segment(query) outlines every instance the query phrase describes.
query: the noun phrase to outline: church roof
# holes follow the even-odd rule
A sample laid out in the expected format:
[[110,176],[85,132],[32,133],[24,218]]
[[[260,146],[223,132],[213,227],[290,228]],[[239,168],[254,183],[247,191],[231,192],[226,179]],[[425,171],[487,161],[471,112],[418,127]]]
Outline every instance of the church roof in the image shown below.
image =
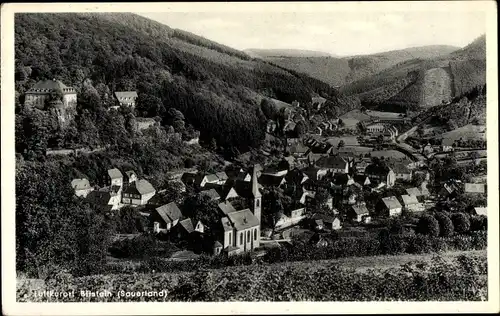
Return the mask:
[[251,209],[245,209],[243,210],[227,214],[227,216],[237,231],[243,230],[260,225],[259,219],[249,210]]

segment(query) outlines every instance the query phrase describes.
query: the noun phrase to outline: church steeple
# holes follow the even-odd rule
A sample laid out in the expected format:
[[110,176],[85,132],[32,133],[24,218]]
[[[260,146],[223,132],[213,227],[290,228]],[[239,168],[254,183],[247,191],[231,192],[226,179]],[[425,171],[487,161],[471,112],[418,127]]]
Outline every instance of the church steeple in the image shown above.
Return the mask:
[[251,181],[252,183],[252,193],[254,201],[253,204],[253,211],[254,215],[258,218],[259,222],[261,221],[262,196],[259,190],[258,183],[258,173],[261,169],[260,165],[257,164],[253,166]]
[[261,194],[258,187],[258,172],[261,170],[260,165],[257,164],[253,166],[253,167],[251,179],[252,183],[252,193],[254,198],[261,197]]

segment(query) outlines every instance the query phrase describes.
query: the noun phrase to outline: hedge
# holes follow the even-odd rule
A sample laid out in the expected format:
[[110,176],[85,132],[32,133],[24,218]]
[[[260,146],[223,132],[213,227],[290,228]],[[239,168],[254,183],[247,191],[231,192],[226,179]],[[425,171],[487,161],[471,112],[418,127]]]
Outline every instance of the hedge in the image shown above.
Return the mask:
[[[105,301],[109,302],[130,301],[300,301],[308,300],[317,301],[476,301],[487,299],[487,258],[461,256],[449,262],[441,258],[435,258],[430,262],[418,262],[408,263],[400,267],[383,271],[379,270],[370,270],[363,272],[342,268],[334,264],[324,264],[307,268],[300,265],[291,265],[275,268],[257,265],[216,270],[201,269],[180,275],[176,274],[123,274],[75,278],[61,271],[55,278],[46,281],[42,289],[58,291],[75,291],[76,295],[72,298],[53,298],[34,296],[33,285],[22,279],[18,279],[17,298],[19,302],[34,301],[54,302],[59,301]],[[143,291],[167,291],[168,295],[164,297],[119,298],[116,294],[121,290],[130,292]],[[80,290],[107,290],[115,294],[111,297],[93,298],[83,298],[78,295]]]

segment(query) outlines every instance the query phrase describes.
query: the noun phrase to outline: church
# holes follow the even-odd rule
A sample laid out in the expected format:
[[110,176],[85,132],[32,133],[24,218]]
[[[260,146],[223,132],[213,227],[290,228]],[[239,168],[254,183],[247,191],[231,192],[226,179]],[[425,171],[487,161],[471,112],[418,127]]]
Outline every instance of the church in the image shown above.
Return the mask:
[[262,196],[259,190],[258,177],[258,173],[260,170],[260,165],[254,165],[251,178],[251,184],[248,188],[248,193],[247,198],[252,200],[251,206],[253,207],[237,211],[229,202],[224,202],[219,204],[220,209],[224,215],[220,220],[222,227],[220,239],[215,241],[213,246],[214,256],[224,252],[229,256],[251,251],[260,246],[261,213],[262,203]]

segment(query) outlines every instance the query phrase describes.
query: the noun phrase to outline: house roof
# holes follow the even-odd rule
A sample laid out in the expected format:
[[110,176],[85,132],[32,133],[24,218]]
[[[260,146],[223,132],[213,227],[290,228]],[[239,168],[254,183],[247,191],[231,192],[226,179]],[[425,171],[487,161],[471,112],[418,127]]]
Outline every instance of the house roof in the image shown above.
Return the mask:
[[120,170],[116,168],[113,168],[108,170],[108,174],[111,179],[123,178],[123,176]]
[[288,151],[293,154],[304,154],[308,152],[309,151],[309,147],[300,142],[296,142],[298,143],[294,143],[288,146]]
[[224,231],[232,231],[233,229],[233,227],[228,217],[222,217],[221,219],[221,223]]
[[179,221],[180,226],[184,228],[185,229],[187,233],[192,233],[194,230],[193,224],[190,218],[188,218],[181,221]]
[[388,197],[382,198],[382,201],[388,209],[393,209],[400,208],[402,207],[400,203],[395,196],[392,196]]
[[226,172],[222,171],[220,172],[218,172],[215,174],[219,180],[227,180],[228,178],[228,174],[227,176]]
[[319,167],[326,168],[339,169],[343,169],[347,166],[347,162],[344,158],[336,156],[330,156],[326,157],[323,157],[319,159],[315,164]]
[[357,175],[353,175],[355,176],[353,177],[356,184],[357,183],[362,185],[366,182],[367,178],[369,183],[370,182],[369,177],[365,176],[367,175],[362,175],[358,174]]
[[365,204],[356,204],[351,206],[354,211],[357,215],[360,215],[369,214],[369,212]]
[[404,205],[411,205],[420,204],[420,202],[418,201],[416,196],[412,195],[402,195],[401,197]]
[[[247,198],[253,198],[254,196],[252,190],[252,182],[240,180],[236,180],[233,184],[233,188],[240,197]],[[257,183],[259,189],[263,187],[261,185]]]
[[117,91],[116,93],[115,91],[115,96],[119,99],[130,98],[134,98],[134,99],[138,97],[137,92],[135,91]]
[[219,241],[215,241],[213,245],[214,248],[222,248],[223,246]]
[[290,171],[285,175],[285,181],[292,183],[298,184],[302,183],[306,178],[307,180],[307,175],[304,174],[301,170],[297,169],[294,169]]
[[487,216],[487,207],[474,207],[474,209],[477,215],[482,215]]
[[282,184],[284,177],[285,176],[276,176],[268,174],[262,174],[258,179],[258,181],[261,185],[266,186],[278,186]]
[[321,220],[325,223],[329,223],[329,224],[333,223],[336,218],[336,217],[326,215],[324,214],[316,213],[311,217],[315,220]]
[[82,179],[75,179],[71,181],[71,186],[76,190],[83,190],[88,189],[90,188],[90,184],[88,179],[84,178],[80,178]]
[[407,188],[406,191],[408,194],[408,195],[417,197],[422,195],[421,191],[417,188],[415,187],[411,187],[413,188]]
[[365,170],[365,174],[376,175],[383,176],[387,175],[390,171],[391,169],[387,166],[378,165],[374,164],[371,164],[367,166]]
[[154,187],[147,180],[143,179],[131,183],[131,184],[126,186],[124,192],[134,194],[139,194],[143,195],[155,192],[156,191]]
[[221,211],[225,214],[232,213],[232,212],[236,212],[236,210],[232,204],[230,202],[226,201],[225,202],[219,203],[218,206]]
[[260,221],[259,220],[250,210],[251,209],[245,209],[243,210],[227,214],[227,216],[237,231],[246,229],[260,225]]
[[162,218],[166,223],[171,222],[172,222],[181,218],[182,214],[175,202],[171,202],[171,203],[166,204],[159,207],[155,209]]
[[465,183],[465,192],[468,193],[485,193],[485,184],[475,183]]
[[220,196],[217,191],[213,188],[212,189],[206,190],[201,191],[200,194],[207,196],[212,200],[220,199]]
[[44,81],[40,81],[30,88],[26,93],[33,94],[44,94],[49,93],[55,90],[60,90],[63,94],[76,93],[75,89],[67,86],[60,81],[58,80],[42,80]]

